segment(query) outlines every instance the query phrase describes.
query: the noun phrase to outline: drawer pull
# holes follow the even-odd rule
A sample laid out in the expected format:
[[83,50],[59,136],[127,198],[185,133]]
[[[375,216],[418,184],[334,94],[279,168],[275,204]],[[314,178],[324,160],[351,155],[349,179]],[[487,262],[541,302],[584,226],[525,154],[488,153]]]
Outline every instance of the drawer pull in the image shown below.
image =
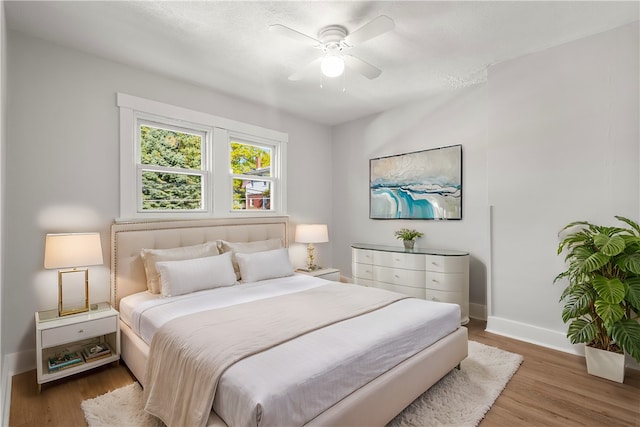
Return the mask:
[[431,297],[432,302],[433,301],[436,301],[436,297],[434,296],[435,297]]
[[395,274],[394,277],[399,279],[401,277],[399,275]]
[[438,264],[439,263],[435,262],[430,263],[435,266],[438,266]]
[[438,283],[438,280],[434,279],[432,279],[432,282],[437,283]]
[[84,331],[85,330],[81,329],[77,332],[80,334],[84,333]]

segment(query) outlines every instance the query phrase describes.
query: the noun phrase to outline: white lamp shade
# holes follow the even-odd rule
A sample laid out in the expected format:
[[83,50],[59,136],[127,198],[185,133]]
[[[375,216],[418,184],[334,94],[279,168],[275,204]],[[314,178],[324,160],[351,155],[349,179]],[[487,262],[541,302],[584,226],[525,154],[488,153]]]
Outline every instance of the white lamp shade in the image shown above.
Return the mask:
[[103,264],[103,260],[100,236],[97,232],[94,233],[76,233],[54,234],[46,234],[45,247],[44,268],[48,269],[63,268],[69,268],[85,266],[99,265]]
[[295,241],[301,243],[317,243],[328,242],[328,230],[326,224],[301,224],[296,226]]

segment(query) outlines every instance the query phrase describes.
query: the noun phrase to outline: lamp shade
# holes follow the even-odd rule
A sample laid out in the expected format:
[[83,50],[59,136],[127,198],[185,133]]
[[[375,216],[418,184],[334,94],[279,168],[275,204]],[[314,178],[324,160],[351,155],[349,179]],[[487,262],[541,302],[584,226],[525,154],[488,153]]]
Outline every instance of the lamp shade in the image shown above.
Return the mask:
[[295,241],[301,243],[317,243],[328,242],[328,230],[326,224],[301,224],[296,226]]
[[103,260],[100,236],[96,231],[92,233],[80,233],[46,234],[45,247],[44,268],[48,269],[63,268],[69,268],[104,264]]

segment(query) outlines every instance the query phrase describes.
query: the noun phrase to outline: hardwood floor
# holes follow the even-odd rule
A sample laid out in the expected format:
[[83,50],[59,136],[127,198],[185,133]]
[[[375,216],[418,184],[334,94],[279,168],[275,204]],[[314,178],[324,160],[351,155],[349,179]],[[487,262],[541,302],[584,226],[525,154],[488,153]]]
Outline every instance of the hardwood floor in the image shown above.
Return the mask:
[[[583,357],[567,354],[485,332],[485,322],[473,320],[467,325],[470,339],[479,342],[523,355],[525,360],[481,423],[479,427],[556,426],[568,427],[575,426],[640,427],[640,371],[627,371],[624,385],[587,375]],[[133,382],[133,378],[124,364],[116,366],[110,365],[63,380],[43,385],[41,394],[37,392],[35,371],[27,372],[13,377],[10,417],[10,426],[58,426],[63,427],[86,426],[80,405],[83,400],[95,397]]]

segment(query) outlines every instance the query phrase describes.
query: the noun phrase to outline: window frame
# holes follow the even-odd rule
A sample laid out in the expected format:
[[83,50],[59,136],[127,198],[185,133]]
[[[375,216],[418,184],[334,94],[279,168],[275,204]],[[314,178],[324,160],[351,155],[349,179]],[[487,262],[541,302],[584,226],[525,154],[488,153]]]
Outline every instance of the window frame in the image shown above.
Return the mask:
[[[288,134],[281,132],[196,111],[122,93],[117,93],[120,122],[120,216],[117,221],[141,219],[173,219],[219,217],[270,216],[286,215],[287,200],[286,170]],[[169,127],[206,133],[206,138],[203,142],[202,164],[206,171],[203,181],[203,210],[142,210],[141,177],[138,183],[138,170],[141,164],[140,145],[138,130],[140,121],[146,121]],[[271,210],[233,210],[233,191],[230,170],[230,144],[232,139],[239,139],[250,144],[270,146],[273,150],[271,159],[273,186],[271,190]]]

